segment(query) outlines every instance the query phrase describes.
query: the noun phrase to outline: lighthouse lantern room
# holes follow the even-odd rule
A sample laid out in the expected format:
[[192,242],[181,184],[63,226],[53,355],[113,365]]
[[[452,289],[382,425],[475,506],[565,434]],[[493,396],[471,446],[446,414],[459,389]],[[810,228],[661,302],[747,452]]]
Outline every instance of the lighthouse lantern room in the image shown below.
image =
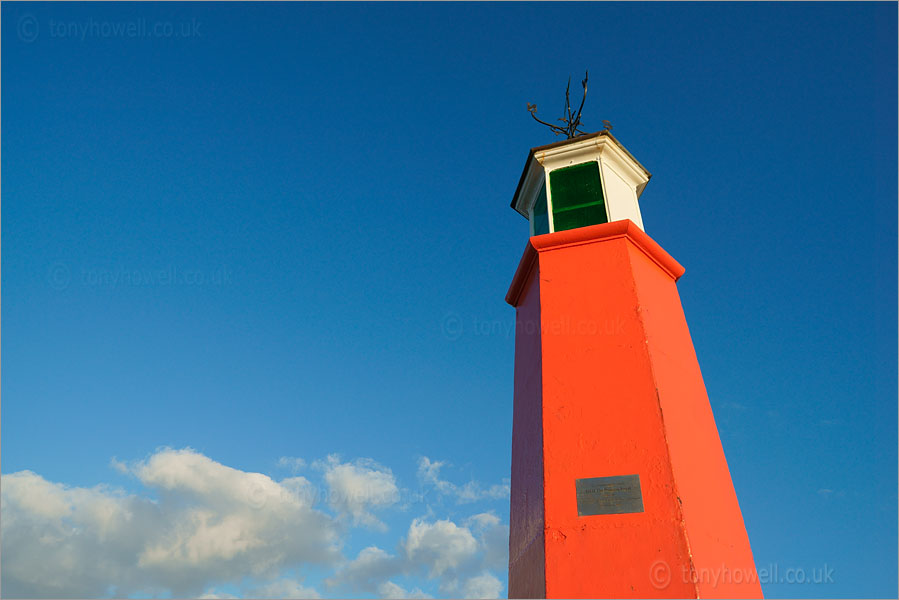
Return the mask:
[[530,221],[530,235],[539,235],[620,220],[629,219],[643,230],[643,223],[638,201],[651,175],[608,130],[604,130],[531,149],[511,205],[518,212]]

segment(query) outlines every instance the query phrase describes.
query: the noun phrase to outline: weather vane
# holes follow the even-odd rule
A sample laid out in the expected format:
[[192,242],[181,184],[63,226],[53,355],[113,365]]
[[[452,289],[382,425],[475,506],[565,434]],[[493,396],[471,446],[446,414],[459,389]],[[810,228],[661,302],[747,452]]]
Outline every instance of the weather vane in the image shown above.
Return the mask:
[[[527,110],[536,121],[549,127],[555,135],[565,135],[569,139],[588,133],[580,130],[581,122],[581,114],[586,99],[588,76],[588,72],[585,70],[585,77],[582,81],[583,93],[583,97],[580,105],[576,113],[572,113],[570,102],[570,76],[566,87],[565,100],[565,114],[568,115],[558,119],[563,125],[556,125],[543,121],[536,116],[537,107],[535,104],[527,103]],[[613,128],[611,124],[608,120],[603,120],[604,130],[609,131]]]

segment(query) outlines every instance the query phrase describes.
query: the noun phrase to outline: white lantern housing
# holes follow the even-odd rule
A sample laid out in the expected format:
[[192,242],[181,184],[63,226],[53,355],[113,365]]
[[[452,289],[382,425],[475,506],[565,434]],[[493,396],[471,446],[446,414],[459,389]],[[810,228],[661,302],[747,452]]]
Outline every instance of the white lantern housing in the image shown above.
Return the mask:
[[606,130],[531,149],[511,206],[530,221],[530,235],[537,235],[620,220],[629,219],[643,230],[643,224],[638,200],[652,175]]

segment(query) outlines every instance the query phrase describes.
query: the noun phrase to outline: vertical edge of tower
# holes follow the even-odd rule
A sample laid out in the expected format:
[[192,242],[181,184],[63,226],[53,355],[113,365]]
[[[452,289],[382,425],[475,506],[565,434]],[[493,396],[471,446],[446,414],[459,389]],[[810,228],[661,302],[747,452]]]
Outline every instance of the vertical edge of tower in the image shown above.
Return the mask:
[[506,300],[516,308],[511,488],[510,495],[510,523],[508,597],[513,598],[545,598],[544,506],[542,394],[543,390],[540,314],[540,287],[536,254],[532,246],[528,244]]

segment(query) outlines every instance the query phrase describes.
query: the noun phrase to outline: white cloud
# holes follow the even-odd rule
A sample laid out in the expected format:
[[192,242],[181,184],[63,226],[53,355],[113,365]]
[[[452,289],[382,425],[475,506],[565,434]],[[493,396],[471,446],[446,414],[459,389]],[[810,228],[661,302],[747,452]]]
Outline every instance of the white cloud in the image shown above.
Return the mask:
[[[42,518],[50,520],[57,520],[72,515],[73,508],[60,491],[59,486],[45,480],[38,475],[30,471],[23,471],[7,475],[3,479],[3,496],[4,504],[8,502],[14,505],[28,506],[34,518]],[[83,490],[80,495],[96,493],[101,498],[103,493],[92,490]],[[9,517],[14,519],[16,514]]]
[[482,563],[485,568],[505,572],[508,566],[509,526],[501,523],[500,518],[491,513],[480,513],[469,518],[466,523],[479,538],[479,543],[483,552],[483,558]]
[[223,592],[219,592],[214,589],[209,589],[197,598],[200,600],[226,600],[239,598],[237,596]]
[[122,474],[128,474],[129,469],[126,463],[117,459],[117,458],[113,457],[110,461],[110,465],[113,469]]
[[390,470],[369,459],[360,459],[347,463],[341,463],[337,455],[330,455],[319,467],[324,469],[324,478],[329,488],[328,497],[328,504],[341,515],[351,517],[353,524],[383,530],[387,527],[369,511],[387,507],[399,501],[399,493],[394,476]]
[[301,585],[299,581],[288,578],[283,578],[271,582],[262,586],[251,589],[249,596],[253,598],[268,599],[282,598],[287,599],[317,599],[321,597],[315,589]]
[[344,585],[355,591],[374,593],[378,588],[379,584],[396,575],[402,573],[405,569],[402,559],[398,558],[375,546],[371,546],[362,550],[354,560],[340,568],[335,575],[326,582],[329,586]]
[[498,525],[483,532],[482,541],[481,539],[484,550],[484,557],[483,564],[485,568],[496,570],[500,572],[506,572],[508,568],[509,530],[509,525]]
[[484,499],[492,499],[496,500],[509,498],[510,492],[510,481],[504,480],[502,484],[495,484],[485,488],[478,482],[472,480],[461,486],[440,478],[440,470],[448,464],[444,461],[431,461],[427,456],[422,456],[419,460],[417,474],[420,482],[423,486],[432,488],[442,495],[454,496],[458,503],[469,503]]
[[421,482],[433,486],[439,493],[451,493],[455,491],[456,486],[449,481],[441,480],[439,476],[441,468],[447,465],[445,461],[431,461],[426,455],[419,458],[418,471],[418,476]]
[[67,488],[48,481],[29,470],[2,476],[2,540],[3,544],[2,581],[5,595],[14,597],[33,596],[77,597],[105,595],[110,584],[126,584],[128,566],[127,555],[135,556],[139,548],[132,540],[144,530],[159,522],[157,510],[151,503],[99,488]]
[[491,513],[479,513],[469,518],[465,523],[469,526],[478,529],[486,529],[498,526],[501,522],[498,516]]
[[494,499],[501,499],[508,498],[510,494],[510,485],[506,481],[502,484],[495,484],[485,489],[477,482],[471,481],[464,485],[458,492],[459,502],[473,502],[483,498]]
[[429,523],[416,518],[411,525],[404,546],[406,555],[411,562],[427,565],[431,577],[439,576],[449,569],[455,569],[474,556],[478,549],[478,543],[468,528],[460,527],[448,519]]
[[297,457],[291,457],[283,456],[279,458],[278,463],[277,463],[279,467],[287,469],[294,473],[297,472],[306,466],[306,462],[304,459]]
[[[137,462],[111,461],[113,469],[132,476],[145,488],[136,494],[108,487],[73,487],[51,482],[28,470],[2,476],[3,592],[12,597],[89,597],[158,596],[228,598],[240,593],[250,597],[319,598],[317,590],[304,584],[299,575],[307,565],[327,575],[326,586],[388,598],[429,597],[423,588],[456,597],[494,597],[503,586],[492,572],[504,573],[507,561],[508,529],[494,513],[482,512],[461,520],[437,519],[428,506],[428,516],[414,519],[391,553],[373,545],[365,548],[352,560],[344,559],[339,549],[352,531],[346,525],[381,526],[373,512],[397,505],[399,492],[393,472],[367,458],[342,463],[335,455],[312,465],[329,490],[325,503],[335,511],[336,518],[316,507],[317,489],[307,478],[296,476],[275,480],[266,475],[231,468],[190,449],[176,450],[165,448]],[[419,461],[419,472],[439,483],[440,462]],[[443,489],[458,496],[460,488],[447,482]]]
[[429,521],[421,518],[413,520],[404,538],[398,543],[395,555],[375,546],[364,548],[355,559],[344,565],[327,581],[329,587],[342,587],[357,593],[377,594],[385,598],[423,597],[424,593],[420,587],[408,592],[393,579],[397,577],[416,577],[423,574],[425,580],[436,583],[442,593],[455,597],[468,594],[474,597],[492,597],[496,578],[488,580],[489,569],[505,572],[507,567],[508,545],[508,527],[502,524],[498,517],[490,513],[479,513],[465,520],[463,526],[448,520]]
[[411,591],[407,591],[402,587],[391,581],[387,581],[378,586],[378,593],[382,599],[388,599],[402,600],[411,599],[430,599],[433,597],[423,592],[420,588],[415,588]]
[[213,583],[237,581],[246,576],[271,576],[287,565],[310,563],[333,565],[339,560],[337,526],[330,516],[313,509],[305,494],[296,493],[309,483],[299,477],[277,482],[264,475],[232,469],[191,450],[164,449],[128,468],[143,484],[157,493],[158,499],[127,494],[104,487],[89,488],[69,487],[47,481],[28,470],[3,476],[2,488],[3,584],[6,595],[72,597],[163,593],[166,589],[176,596],[196,596]]
[[462,598],[471,599],[495,599],[500,597],[503,589],[503,585],[501,581],[490,573],[484,573],[467,580],[463,587]]

